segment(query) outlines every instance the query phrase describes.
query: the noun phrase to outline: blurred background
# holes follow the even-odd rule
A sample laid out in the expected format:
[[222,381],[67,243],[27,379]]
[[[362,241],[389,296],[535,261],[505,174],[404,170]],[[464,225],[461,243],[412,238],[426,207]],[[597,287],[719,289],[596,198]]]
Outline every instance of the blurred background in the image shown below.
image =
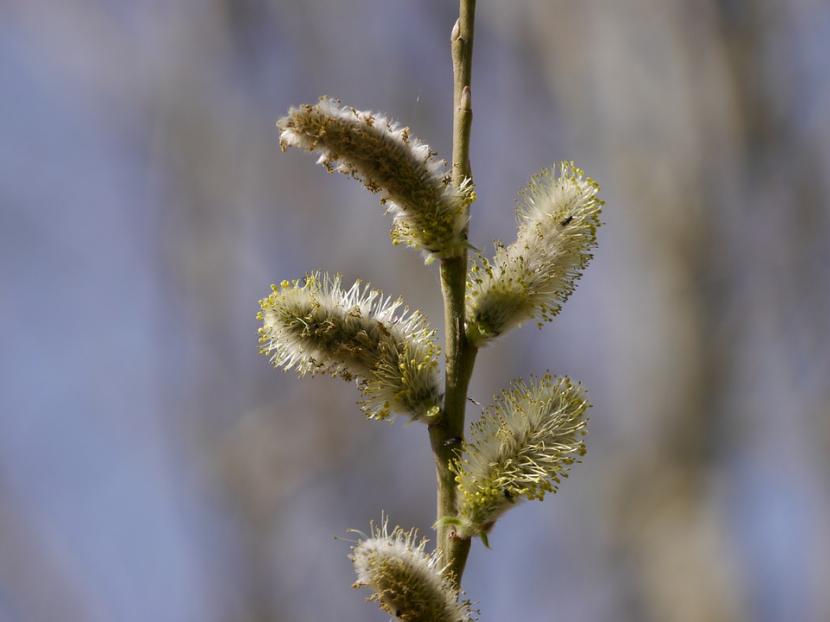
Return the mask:
[[[121,0],[5,0],[0,6],[0,260],[2,337],[0,385],[0,621],[19,622],[385,620],[353,589],[347,542],[334,540],[388,512],[394,522],[428,531],[434,519],[434,473],[425,430],[417,425],[368,423],[357,410],[354,386],[327,378],[303,379],[273,370],[256,352],[257,302],[273,283],[318,268],[365,280],[422,308],[437,327],[442,320],[436,267],[388,243],[389,218],[360,185],[325,172],[301,152],[279,153],[274,123],[290,106],[328,94],[357,107],[387,111],[442,154],[450,154],[451,78],[448,39],[458,6],[451,0]],[[533,172],[559,159],[574,159],[601,182],[607,203],[597,256],[559,318],[540,333],[531,323],[481,352],[470,395],[483,405],[512,378],[550,370],[585,382],[593,403],[588,455],[557,496],[512,510],[491,533],[492,551],[475,544],[464,586],[486,620],[673,621],[830,621],[830,205],[830,7],[825,0],[527,0],[479,1],[474,65],[472,162],[480,198],[472,210],[471,241],[490,253],[492,239],[514,239],[514,195]]]

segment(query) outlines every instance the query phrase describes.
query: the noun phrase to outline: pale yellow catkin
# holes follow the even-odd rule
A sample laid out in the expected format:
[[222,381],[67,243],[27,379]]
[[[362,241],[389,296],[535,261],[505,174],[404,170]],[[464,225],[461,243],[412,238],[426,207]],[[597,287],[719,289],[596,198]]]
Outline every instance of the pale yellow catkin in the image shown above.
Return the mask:
[[518,229],[516,241],[508,246],[498,245],[492,262],[482,257],[472,267],[468,276],[466,315],[467,337],[478,346],[531,318],[548,321],[558,314],[562,305],[574,290],[576,282],[592,257],[591,251],[596,245],[596,232],[603,202],[597,195],[600,187],[571,162],[561,162],[558,176],[554,169],[541,171],[521,192],[517,211]]
[[580,386],[565,377],[559,378],[546,375],[537,380],[515,382],[497,397],[494,403],[472,427],[469,441],[465,443],[461,457],[454,466],[460,496],[458,533],[463,536],[485,535],[501,515],[523,499],[540,500],[549,492],[555,492],[573,462],[586,451],[583,438],[587,430],[586,411],[590,406]]
[[280,144],[283,149],[292,146],[321,153],[318,161],[329,170],[343,173],[361,181],[370,191],[381,193],[381,201],[393,217],[392,241],[424,251],[428,257],[452,257],[461,255],[466,248],[467,207],[475,197],[470,181],[457,188],[452,185],[445,165],[428,146],[411,135],[409,129],[398,125],[383,115],[342,106],[339,101],[323,97],[318,104],[295,107],[276,123],[280,131]]
[[386,299],[381,292],[358,281],[348,289],[342,289],[340,276],[311,273],[302,281],[283,282],[281,286],[274,286],[270,295],[260,301],[260,348],[274,366],[287,370],[296,369],[300,375],[322,373],[347,379],[357,379],[363,395],[361,407],[370,418],[384,419],[394,412],[406,413],[414,419],[430,422],[438,414],[440,398],[438,372],[439,348],[435,342],[435,334],[419,311],[411,311],[399,300]]

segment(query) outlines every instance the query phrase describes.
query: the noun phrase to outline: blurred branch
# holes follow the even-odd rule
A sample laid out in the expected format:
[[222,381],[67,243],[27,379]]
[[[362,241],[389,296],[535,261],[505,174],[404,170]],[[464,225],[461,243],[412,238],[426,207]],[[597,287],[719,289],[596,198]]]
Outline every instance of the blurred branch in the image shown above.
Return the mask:
[[43,533],[38,531],[32,516],[28,516],[13,491],[7,487],[0,473],[0,497],[4,500],[0,507],[0,579],[0,611],[7,609],[22,620],[37,620],[41,622],[56,622],[64,620],[81,620],[90,621],[98,619],[91,608],[93,595],[82,591],[74,584],[71,574],[58,565]]

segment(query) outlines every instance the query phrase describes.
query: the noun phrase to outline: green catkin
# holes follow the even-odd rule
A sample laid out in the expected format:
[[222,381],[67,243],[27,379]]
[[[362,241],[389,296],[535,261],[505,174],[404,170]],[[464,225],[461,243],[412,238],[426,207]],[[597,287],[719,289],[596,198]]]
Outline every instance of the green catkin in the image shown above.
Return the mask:
[[592,257],[591,251],[596,245],[596,232],[603,201],[597,197],[599,186],[571,162],[563,162],[559,164],[560,173],[557,177],[554,170],[544,170],[533,178],[520,194],[517,212],[518,230],[516,241],[508,246],[498,245],[492,262],[483,257],[470,270],[468,277],[466,312],[467,337],[478,346],[531,318],[537,318],[540,322],[549,321],[559,313],[562,305],[574,290],[577,281]]
[[260,350],[277,367],[286,370],[296,369],[299,375],[325,373],[348,380],[357,379],[363,395],[360,405],[369,418],[385,419],[393,412],[407,413],[411,418],[429,422],[439,413],[438,347],[434,339],[435,334],[419,311],[409,311],[400,300],[385,298],[382,293],[358,281],[348,290],[341,289],[341,278],[311,273],[303,281],[283,282],[280,287],[273,286],[271,294],[260,301]]
[[558,378],[546,375],[530,382],[517,381],[498,396],[494,403],[472,427],[470,439],[464,446],[461,456],[454,465],[460,496],[457,530],[460,536],[485,536],[497,518],[521,500],[542,500],[546,493],[555,492],[573,462],[586,451],[582,438],[587,432],[586,410],[590,407],[581,388],[566,377]]

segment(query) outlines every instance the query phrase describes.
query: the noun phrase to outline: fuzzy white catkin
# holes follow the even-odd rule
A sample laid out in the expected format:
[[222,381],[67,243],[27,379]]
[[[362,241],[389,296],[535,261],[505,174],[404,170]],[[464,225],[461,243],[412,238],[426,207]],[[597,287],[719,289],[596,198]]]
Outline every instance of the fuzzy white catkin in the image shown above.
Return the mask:
[[535,176],[520,194],[517,211],[518,229],[516,241],[508,246],[498,245],[492,262],[482,257],[471,269],[468,278],[466,321],[468,338],[478,346],[531,318],[548,321],[558,314],[562,305],[574,290],[576,282],[592,257],[591,251],[596,245],[596,231],[603,202],[597,195],[600,187],[571,162],[561,162],[558,177],[553,169],[543,171]]
[[315,105],[303,105],[290,109],[287,115],[276,122],[280,132],[280,145],[283,150],[290,146],[320,153],[319,163],[329,170],[343,173],[363,182],[371,192],[381,192],[381,202],[394,219],[392,240],[424,251],[428,257],[451,257],[461,255],[466,247],[467,206],[475,199],[472,184],[468,181],[460,188],[453,187],[444,161],[437,159],[430,147],[411,136],[408,128],[401,127],[383,115],[342,106],[339,101],[324,97]]
[[546,375],[539,380],[517,381],[498,396],[494,403],[472,427],[470,439],[464,446],[462,456],[454,465],[460,496],[458,533],[463,536],[486,535],[498,517],[523,499],[542,499],[547,492],[556,492],[562,478],[567,477],[568,467],[586,452],[582,439],[587,429],[585,413],[590,406],[580,386],[565,377],[559,378]]
[[353,547],[350,555],[357,577],[354,587],[369,587],[374,591],[370,599],[376,601],[384,611],[405,622],[466,622],[472,619],[469,602],[459,600],[460,593],[442,573],[441,558],[437,551],[426,553],[427,540],[419,537],[416,529],[407,531],[397,527],[389,533],[387,519],[383,519],[380,525],[372,525],[370,537],[364,538]]
[[296,369],[300,375],[322,373],[347,379],[357,378],[363,395],[361,407],[370,418],[384,419],[394,412],[408,413],[412,418],[429,422],[439,413],[438,347],[434,340],[435,334],[419,311],[410,311],[401,300],[393,300],[358,280],[346,291],[341,286],[341,277],[311,272],[303,281],[284,282],[278,287],[273,285],[271,294],[260,301],[261,310],[258,315],[263,324],[259,331],[260,350],[274,366],[287,370]]

